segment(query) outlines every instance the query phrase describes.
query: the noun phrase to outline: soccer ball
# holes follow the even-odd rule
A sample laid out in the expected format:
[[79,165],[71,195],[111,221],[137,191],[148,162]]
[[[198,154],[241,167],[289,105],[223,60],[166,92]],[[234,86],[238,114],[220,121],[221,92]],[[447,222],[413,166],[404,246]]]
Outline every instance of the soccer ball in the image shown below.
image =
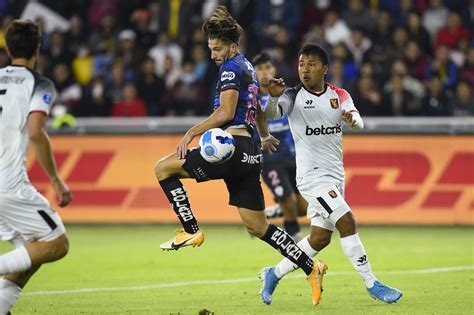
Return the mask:
[[229,133],[219,128],[213,128],[203,133],[201,137],[199,142],[200,148],[200,153],[203,158],[210,163],[223,163],[229,160],[233,156],[235,149],[235,145],[233,136]]

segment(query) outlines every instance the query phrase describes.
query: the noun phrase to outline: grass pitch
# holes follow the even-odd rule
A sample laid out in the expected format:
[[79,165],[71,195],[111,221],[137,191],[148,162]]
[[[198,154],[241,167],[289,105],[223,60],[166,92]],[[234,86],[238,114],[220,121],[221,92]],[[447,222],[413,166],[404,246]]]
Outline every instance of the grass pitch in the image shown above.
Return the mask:
[[[201,248],[184,248],[176,252],[162,252],[158,247],[161,242],[171,238],[175,226],[70,226],[68,230],[71,241],[71,253],[59,262],[43,266],[27,286],[22,296],[13,310],[13,314],[196,314],[203,309],[222,314],[474,314],[474,232],[472,228],[405,227],[361,227],[360,233],[375,272],[380,280],[403,291],[404,296],[397,304],[387,305],[369,298],[362,281],[354,271],[340,248],[338,236],[334,235],[332,243],[318,256],[329,264],[329,271],[324,283],[325,291],[319,307],[312,306],[309,286],[300,271],[296,271],[279,283],[271,306],[264,305],[259,296],[260,282],[257,277],[258,271],[264,266],[276,264],[282,257],[267,245],[249,236],[241,226],[204,226],[206,241]],[[11,248],[0,242],[0,254]]]

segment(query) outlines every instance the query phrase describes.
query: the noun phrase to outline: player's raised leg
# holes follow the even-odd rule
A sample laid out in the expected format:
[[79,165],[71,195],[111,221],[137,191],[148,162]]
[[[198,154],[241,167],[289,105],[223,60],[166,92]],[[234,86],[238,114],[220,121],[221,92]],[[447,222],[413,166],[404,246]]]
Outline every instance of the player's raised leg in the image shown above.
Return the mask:
[[163,158],[157,162],[154,168],[156,177],[160,184],[172,207],[183,227],[178,232],[178,234],[166,242],[161,244],[160,248],[164,250],[177,250],[182,247],[187,246],[200,246],[204,241],[204,234],[199,230],[199,226],[191,208],[187,193],[179,178],[190,178],[189,174],[182,167],[186,160],[178,158],[175,152]]
[[[304,271],[312,289],[313,295],[318,294],[318,289],[315,285],[315,280],[321,272],[319,262],[315,261],[306,254],[284,230],[274,225],[267,222],[265,215],[263,211],[256,211],[243,208],[239,208],[239,213],[249,233],[259,238],[280,252],[285,257],[286,257]],[[266,304],[271,304],[271,297],[262,297]]]
[[[263,268],[260,273],[260,279],[262,280],[263,284],[261,291],[261,296],[265,303],[270,304],[274,290],[282,278],[299,267],[287,258],[283,258],[276,266]],[[304,238],[296,244],[310,257],[313,258],[331,242],[332,231],[318,226],[312,225],[310,235]],[[319,273],[311,280],[315,282],[311,286],[315,288],[314,292],[313,303],[318,304],[321,298],[323,277],[327,269],[327,265],[323,262],[315,259],[315,264],[317,261]]]

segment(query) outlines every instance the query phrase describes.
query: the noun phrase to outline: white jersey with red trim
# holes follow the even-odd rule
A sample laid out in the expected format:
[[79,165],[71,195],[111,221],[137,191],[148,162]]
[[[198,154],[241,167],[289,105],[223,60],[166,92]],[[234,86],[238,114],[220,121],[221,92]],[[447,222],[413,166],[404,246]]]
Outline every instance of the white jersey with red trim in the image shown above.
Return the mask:
[[[325,177],[325,180],[337,182],[344,181],[344,174],[342,144],[342,110],[349,111],[360,117],[349,93],[345,90],[326,82],[324,89],[321,93],[313,93],[307,90],[301,85],[286,90],[284,94],[277,100],[281,115],[288,115],[290,127],[295,141],[297,172],[297,179],[306,176]],[[361,119],[359,124],[363,124]]]
[[28,117],[31,112],[42,112],[47,116],[56,94],[54,84],[50,80],[27,68],[22,66],[10,66],[0,69],[0,194],[14,195],[24,199],[36,199],[41,196],[33,187],[29,180],[26,169],[26,161],[27,157],[29,140],[28,127]]

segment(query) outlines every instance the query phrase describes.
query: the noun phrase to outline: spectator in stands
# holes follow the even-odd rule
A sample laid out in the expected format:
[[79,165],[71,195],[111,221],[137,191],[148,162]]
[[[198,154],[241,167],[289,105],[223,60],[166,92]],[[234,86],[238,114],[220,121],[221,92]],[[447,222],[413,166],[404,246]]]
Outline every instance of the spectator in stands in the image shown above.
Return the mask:
[[356,79],[358,74],[357,65],[354,60],[353,56],[347,48],[345,44],[339,43],[333,47],[332,51],[333,61],[340,60],[344,65],[344,75],[346,79],[350,82]]
[[342,61],[340,60],[336,60],[331,63],[331,67],[329,68],[327,80],[329,82],[332,84],[342,88],[347,89],[349,88],[349,83],[344,75],[344,65]]
[[474,91],[471,85],[466,81],[459,81],[456,87],[456,93],[451,103],[451,109],[454,116],[458,116],[462,117],[467,116],[474,116]]
[[408,42],[409,38],[407,29],[404,27],[400,26],[395,28],[392,34],[392,38],[389,50],[388,50],[390,58],[394,59],[403,57],[403,53]]
[[[403,88],[413,95],[417,102],[421,100],[425,95],[425,89],[421,81],[410,75],[408,71],[407,67],[405,63],[402,59],[398,59],[393,62],[391,69],[392,76],[391,80],[386,83],[383,90],[390,92],[392,88],[391,84],[393,80],[393,75],[396,75],[402,78]],[[395,80],[399,80],[396,77]]]
[[362,0],[348,0],[348,9],[344,12],[343,17],[344,20],[351,29],[356,28],[364,28],[369,32],[373,32],[376,27],[376,18],[365,6]]
[[340,18],[338,13],[335,11],[329,11],[325,17],[324,22],[324,30],[325,38],[326,42],[333,46],[339,43],[344,42],[350,37],[350,30],[344,20]]
[[116,16],[119,10],[118,7],[118,0],[109,0],[105,1],[101,0],[92,0],[89,6],[88,15],[88,25],[93,29],[97,28],[102,26],[103,20],[106,15],[112,16]]
[[[54,110],[58,110],[59,108],[64,107],[64,112],[70,112],[74,109],[81,99],[82,93],[80,85],[76,82],[71,74],[70,70],[68,65],[64,63],[59,63],[54,66],[53,70],[52,79],[55,85],[57,92],[56,100],[55,104],[53,111],[53,116],[57,116],[54,114]],[[63,112],[61,109],[61,113]]]
[[53,68],[57,64],[63,63],[65,64],[69,64],[73,61],[74,56],[65,42],[64,34],[59,31],[55,31],[50,34],[49,39],[49,46],[46,52],[46,54],[51,61]]
[[362,28],[353,28],[351,32],[351,36],[346,40],[346,46],[353,56],[356,64],[358,67],[362,64],[365,53],[371,48],[372,44],[371,40],[367,37],[366,37]]
[[136,35],[134,31],[130,29],[125,29],[120,32],[118,36],[119,43],[117,51],[115,58],[116,61],[120,61],[124,64],[125,72],[125,80],[135,80],[136,78],[137,72],[141,65],[146,55],[141,47],[136,45]]
[[70,28],[66,34],[66,41],[69,48],[72,52],[76,52],[80,45],[81,44],[87,41],[86,30],[85,32],[84,27],[82,19],[77,15],[75,15],[71,17],[70,22]]
[[329,50],[329,43],[326,41],[325,36],[325,30],[323,26],[317,24],[312,26],[304,36],[303,38],[302,45],[303,46],[308,43],[312,43],[320,46],[326,48],[324,49]]
[[408,14],[407,21],[407,28],[409,39],[417,43],[419,47],[423,53],[427,54],[431,53],[432,49],[431,41],[430,36],[428,32],[422,24],[421,17],[418,12],[413,10]]
[[386,116],[390,115],[390,107],[386,106],[381,101],[381,94],[375,83],[373,79],[369,77],[365,77],[357,80],[355,84],[355,88],[351,94],[355,104],[357,104],[357,107],[360,112],[362,116]]
[[398,26],[403,26],[407,25],[408,19],[410,12],[414,9],[415,5],[416,2],[415,2],[411,0],[400,0],[396,2],[398,2],[398,6],[395,18],[395,24]]
[[461,39],[470,39],[472,36],[465,26],[462,25],[461,16],[457,12],[451,11],[449,14],[447,22],[447,26],[441,29],[437,32],[435,41],[434,46],[434,51],[441,45],[446,45],[450,48],[455,48]]
[[158,77],[155,73],[155,67],[154,60],[148,57],[143,61],[141,68],[141,73],[139,74],[137,84],[138,94],[145,102],[147,106],[147,112],[152,116],[164,115],[165,109],[162,100],[166,91],[165,86],[164,80]]
[[72,62],[72,68],[76,81],[82,85],[87,85],[91,79],[93,75],[94,56],[91,55],[90,48],[86,42],[81,42],[78,47],[76,56]]
[[166,71],[165,66],[166,57],[170,57],[174,68],[179,68],[181,65],[183,56],[183,52],[181,47],[170,39],[170,37],[165,32],[161,32],[157,37],[156,45],[152,47],[148,53],[148,56],[155,60],[155,69],[156,73],[159,77],[163,77]]
[[145,102],[137,96],[137,90],[134,84],[130,82],[125,84],[123,91],[123,99],[116,101],[112,109],[112,116],[140,117],[147,115],[147,110]]
[[184,62],[181,75],[176,83],[167,95],[168,101],[172,106],[167,112],[166,114],[171,116],[178,115],[184,115],[189,116],[201,114],[206,110],[205,107],[206,98],[204,94],[200,81],[198,80],[195,72],[194,65],[191,61]]
[[469,83],[471,87],[474,87],[474,45],[472,45],[469,49],[467,54],[465,63],[463,67],[460,72],[460,79],[465,81]]
[[94,53],[104,54],[112,57],[115,52],[117,35],[116,37],[116,22],[113,14],[108,13],[101,18],[100,23],[97,29],[90,35],[89,40],[89,45],[93,50]]
[[404,55],[403,59],[407,67],[408,73],[413,77],[421,81],[425,78],[426,69],[428,62],[428,60],[422,52],[421,52],[417,42],[412,40],[407,43],[406,49],[404,51]]
[[443,84],[445,88],[453,89],[456,83],[458,70],[456,65],[449,58],[449,50],[448,46],[444,45],[440,45],[437,49],[435,53],[435,57],[432,62],[428,63],[426,71],[425,78],[429,78],[433,76],[437,76]]
[[417,102],[413,94],[408,91],[404,86],[404,79],[403,75],[397,74],[393,74],[382,96],[382,103],[384,108],[387,108],[387,114],[391,116],[413,116],[418,113],[418,109]]
[[421,105],[421,116],[447,116],[451,114],[450,109],[450,98],[448,93],[446,89],[444,88],[443,83],[438,76],[434,76],[429,79],[428,84],[428,92],[424,99],[422,100]]
[[118,61],[114,63],[111,67],[110,72],[110,76],[106,77],[107,83],[107,92],[109,93],[108,97],[111,99],[113,104],[114,104],[123,99],[122,89],[123,90],[126,82],[124,74],[124,67],[123,63]]
[[383,50],[387,48],[390,44],[391,36],[393,29],[392,22],[392,18],[389,11],[382,10],[378,13],[376,29],[372,33],[371,37],[373,44]]
[[[149,6],[150,10],[142,9],[138,9],[133,12],[130,18],[131,26],[136,34],[136,44],[141,47],[145,51],[149,51],[155,43],[156,35],[158,33],[159,25],[158,27],[159,3],[150,3]],[[150,11],[155,10],[158,5],[158,11],[153,16]]]
[[77,116],[88,117],[105,117],[110,116],[112,107],[112,102],[109,96],[107,89],[106,82],[102,76],[95,76],[83,90],[83,97],[80,102],[73,112],[73,114]]
[[201,45],[197,45],[193,47],[191,55],[192,60],[194,64],[195,73],[198,80],[203,80],[205,77],[208,71],[209,65],[209,59],[207,53],[207,51],[205,47]]
[[260,45],[264,48],[271,47],[277,45],[286,46],[291,42],[295,42],[297,38],[297,32],[301,17],[301,1],[287,0],[281,0],[277,1],[269,0],[261,0],[257,2],[255,16],[255,26]]
[[448,16],[448,12],[447,8],[443,6],[443,0],[429,0],[429,8],[424,11],[423,16],[423,25],[430,34],[430,38],[434,39],[438,31],[446,25],[447,20]]

